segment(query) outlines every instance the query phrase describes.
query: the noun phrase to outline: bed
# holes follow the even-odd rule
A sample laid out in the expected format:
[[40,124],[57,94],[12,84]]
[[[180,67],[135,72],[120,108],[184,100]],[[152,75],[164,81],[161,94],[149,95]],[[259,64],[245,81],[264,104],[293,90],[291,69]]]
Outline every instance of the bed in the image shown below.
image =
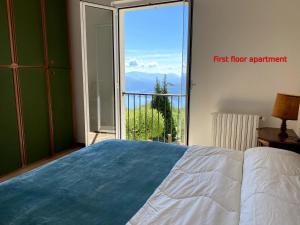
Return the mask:
[[244,152],[212,147],[193,146],[188,148],[181,146],[150,142],[114,141],[105,141],[74,153],[21,176],[0,184],[0,224],[21,225],[50,224],[79,225],[112,225],[194,225],[296,225],[300,223],[300,155],[289,151],[269,148],[253,148]]

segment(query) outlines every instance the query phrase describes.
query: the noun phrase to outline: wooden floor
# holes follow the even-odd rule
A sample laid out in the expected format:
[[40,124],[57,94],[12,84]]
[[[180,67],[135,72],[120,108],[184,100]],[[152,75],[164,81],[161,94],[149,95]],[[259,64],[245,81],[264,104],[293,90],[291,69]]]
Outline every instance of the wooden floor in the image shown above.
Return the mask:
[[113,133],[109,133],[101,132],[100,133],[90,132],[89,135],[89,143],[94,144],[98,142],[99,142],[110,139],[115,139],[116,137],[117,136]]
[[4,176],[0,176],[0,183],[4,181],[22,174],[26,172],[30,171],[47,163],[56,159],[60,158],[64,156],[80,149],[80,147],[75,147],[75,148],[67,150],[64,151],[46,159],[41,160],[31,164],[27,166],[10,173]]

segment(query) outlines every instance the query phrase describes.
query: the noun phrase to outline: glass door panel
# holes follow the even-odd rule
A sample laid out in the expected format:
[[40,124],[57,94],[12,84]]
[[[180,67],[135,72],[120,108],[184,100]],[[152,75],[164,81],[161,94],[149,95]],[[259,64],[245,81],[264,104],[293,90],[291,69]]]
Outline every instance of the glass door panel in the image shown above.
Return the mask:
[[108,8],[87,3],[83,3],[83,17],[84,27],[83,31],[85,58],[85,70],[86,102],[88,106],[87,125],[88,132],[86,136],[87,142],[89,145],[103,140],[116,138],[115,104],[115,91],[114,48],[114,11]]

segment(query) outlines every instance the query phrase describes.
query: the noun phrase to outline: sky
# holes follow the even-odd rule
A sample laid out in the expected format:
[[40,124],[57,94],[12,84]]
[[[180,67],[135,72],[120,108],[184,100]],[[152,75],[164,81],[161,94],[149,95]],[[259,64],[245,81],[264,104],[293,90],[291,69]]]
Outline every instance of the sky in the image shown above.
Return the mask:
[[[136,10],[129,10],[125,12],[124,18],[125,54],[125,73],[135,71],[150,73],[175,74],[181,75],[183,66],[185,67],[186,52],[187,34],[187,21],[188,23],[187,7],[182,4],[178,5],[141,8],[137,8]],[[182,60],[182,56],[184,56],[184,60]]]

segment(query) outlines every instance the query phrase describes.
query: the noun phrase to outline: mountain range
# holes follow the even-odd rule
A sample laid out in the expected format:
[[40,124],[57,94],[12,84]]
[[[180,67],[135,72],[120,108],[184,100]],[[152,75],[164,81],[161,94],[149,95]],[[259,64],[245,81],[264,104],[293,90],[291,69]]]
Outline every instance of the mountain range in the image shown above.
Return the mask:
[[171,74],[149,73],[139,72],[135,71],[137,72],[130,72],[126,73],[125,78],[125,88],[126,92],[150,93],[151,93],[155,92],[154,87],[155,89],[156,80],[158,80],[162,83],[164,79],[165,75],[168,85],[168,92],[174,94],[180,94],[181,92],[181,81],[182,83],[182,93],[185,93],[186,85],[186,75],[180,76],[176,74]]

